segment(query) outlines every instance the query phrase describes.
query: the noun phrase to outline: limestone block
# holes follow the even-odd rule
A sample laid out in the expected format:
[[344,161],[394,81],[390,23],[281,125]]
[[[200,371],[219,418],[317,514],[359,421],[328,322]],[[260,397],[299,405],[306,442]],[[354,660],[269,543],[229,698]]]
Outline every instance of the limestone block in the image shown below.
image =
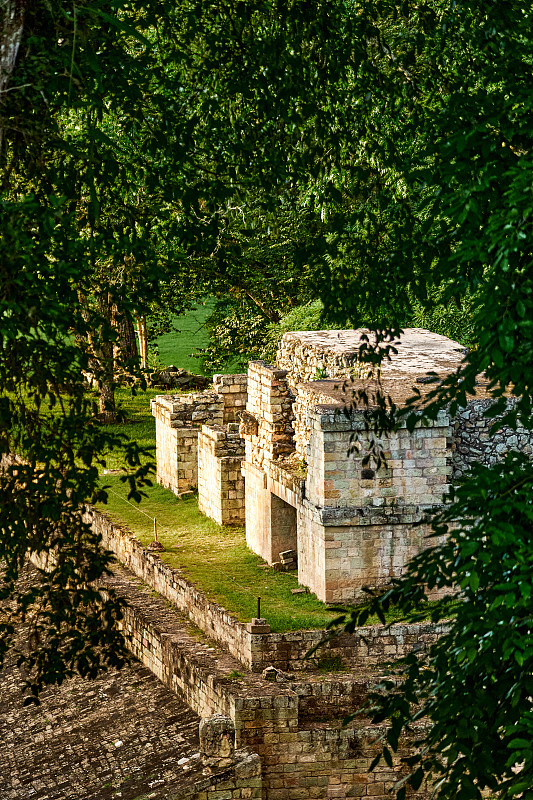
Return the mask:
[[233,722],[230,718],[218,714],[201,720],[199,728],[200,746],[203,763],[211,767],[219,768],[227,766],[233,763],[235,748],[235,727]]

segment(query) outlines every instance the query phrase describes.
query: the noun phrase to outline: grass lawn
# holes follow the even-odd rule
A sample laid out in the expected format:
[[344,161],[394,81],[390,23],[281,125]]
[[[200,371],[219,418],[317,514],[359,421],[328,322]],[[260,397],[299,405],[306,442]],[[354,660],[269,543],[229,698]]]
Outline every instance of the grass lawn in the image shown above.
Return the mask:
[[[116,390],[115,396],[117,407],[124,418],[125,422],[108,427],[126,435],[132,440],[136,440],[139,446],[143,448],[152,448],[151,457],[145,456],[142,463],[152,460],[155,464],[155,418],[151,415],[150,400],[158,394],[162,394],[162,390],[149,389],[145,392],[139,391],[133,397],[130,389],[122,388]],[[118,469],[125,467],[119,450],[105,454],[107,468]]]
[[167,550],[160,557],[173,567],[180,569],[212,599],[219,603],[245,623],[256,616],[257,596],[261,596],[261,613],[268,621],[273,631],[280,632],[291,630],[322,628],[336,615],[332,612],[312,594],[292,595],[290,590],[298,587],[296,574],[279,573],[268,567],[261,567],[262,559],[247,549],[244,528],[220,526],[198,512],[196,494],[179,500],[169,491],[157,485],[147,489],[147,496],[139,506],[127,502],[127,487],[116,474],[101,477],[102,484],[109,487],[109,503],[99,507],[118,522],[124,522],[145,546],[153,540],[153,516],[157,518],[158,537]]
[[157,343],[160,361],[167,366],[171,364],[197,374],[204,374],[199,356],[195,354],[198,350],[206,347],[209,341],[209,336],[205,326],[205,321],[212,311],[214,303],[213,299],[208,299],[204,305],[200,305],[195,309],[181,316],[173,317],[173,325],[177,329],[161,336],[157,339]]

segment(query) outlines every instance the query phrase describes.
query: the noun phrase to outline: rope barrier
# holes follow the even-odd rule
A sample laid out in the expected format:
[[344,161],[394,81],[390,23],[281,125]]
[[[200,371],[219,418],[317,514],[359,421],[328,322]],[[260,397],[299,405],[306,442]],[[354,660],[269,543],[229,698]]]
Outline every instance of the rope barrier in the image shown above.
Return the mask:
[[106,490],[131,506],[138,512],[143,514],[149,518],[153,521],[155,518],[140,509],[128,500],[111,489],[109,488]]

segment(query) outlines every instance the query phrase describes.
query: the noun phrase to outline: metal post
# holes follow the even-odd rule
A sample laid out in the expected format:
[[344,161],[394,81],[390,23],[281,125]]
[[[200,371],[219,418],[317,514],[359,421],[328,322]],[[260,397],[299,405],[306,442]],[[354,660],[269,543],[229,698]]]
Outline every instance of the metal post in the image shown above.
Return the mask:
[[261,617],[261,598],[259,595],[257,598],[257,618],[260,619]]

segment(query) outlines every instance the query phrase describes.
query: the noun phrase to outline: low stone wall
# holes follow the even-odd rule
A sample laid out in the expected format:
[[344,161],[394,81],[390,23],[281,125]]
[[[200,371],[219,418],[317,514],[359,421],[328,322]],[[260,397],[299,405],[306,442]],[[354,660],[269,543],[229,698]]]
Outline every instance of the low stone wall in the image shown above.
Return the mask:
[[214,391],[184,395],[158,395],[151,402],[152,413],[156,420],[156,452],[157,468],[156,479],[158,483],[178,495],[196,488],[198,484],[198,427],[206,422],[221,424],[223,417],[223,405],[219,396]]
[[[531,456],[533,452],[533,433],[519,424],[515,430],[505,426],[490,436],[490,429],[501,416],[494,418],[484,416],[485,411],[494,403],[493,399],[479,399],[470,401],[465,408],[458,412],[452,423],[451,455],[452,475],[454,480],[462,477],[476,461],[488,466],[501,461],[509,450],[518,450]],[[508,404],[514,403],[514,400],[509,400]]]
[[164,563],[156,554],[148,552],[130,531],[114,523],[107,515],[93,509],[87,512],[87,519],[101,535],[103,546],[115,553],[120,562],[152,588],[189,616],[190,620],[214,640],[226,647],[231,654],[243,664],[251,667],[253,637],[246,631],[246,626],[235,619],[221,606],[207,599],[203,593],[183,576],[181,572]]
[[198,495],[199,511],[222,525],[244,525],[245,519],[244,479],[241,470],[241,464],[244,457],[244,440],[239,437],[239,423],[229,423],[227,428],[203,425],[198,437]]
[[[224,770],[221,774],[210,775],[194,780],[189,787],[183,787],[175,798],[169,796],[168,800],[181,800],[187,798],[191,800],[261,800],[263,794],[262,790],[261,767],[259,759],[256,755],[257,764],[251,765],[251,757],[241,757],[234,767]],[[254,769],[257,774],[251,774]]]
[[[325,631],[298,631],[283,633],[251,633],[245,624],[238,621],[219,605],[211,601],[178,571],[163,563],[157,555],[147,551],[130,532],[112,522],[105,514],[92,510],[86,518],[102,536],[103,545],[114,552],[123,564],[153,589],[171,602],[212,639],[222,645],[238,661],[253,672],[260,672],[267,666],[271,665],[284,670],[305,669],[313,665],[305,657],[307,652],[323,638]],[[334,638],[320,650],[318,658],[337,656],[346,667],[365,668],[406,655],[413,650],[424,650],[442,633],[442,627],[428,624],[413,625],[395,625],[388,629],[380,625],[363,627],[352,635],[344,634]]]
[[[160,599],[142,595],[131,586],[118,585],[111,580],[117,593],[125,595],[127,603],[123,624],[127,640],[136,656],[170,688],[184,697],[192,708],[204,717],[219,714],[230,717],[235,725],[236,746],[253,752],[260,758],[263,795],[267,800],[311,800],[321,798],[373,797],[377,800],[384,800],[404,769],[396,760],[392,768],[382,765],[369,774],[368,767],[380,747],[375,741],[375,729],[360,720],[357,728],[339,728],[340,717],[365,698],[368,682],[374,680],[346,677],[338,680],[323,676],[305,682],[271,683],[253,674],[235,680],[223,673],[231,665],[218,657],[204,644],[193,644],[179,631],[174,614],[163,607]],[[241,794],[195,794],[192,786],[190,796],[205,800],[258,796],[242,792],[245,788],[258,789],[262,786],[256,771],[259,762],[252,757],[248,759],[249,771],[245,776],[237,771],[229,778]],[[211,781],[202,791],[209,792],[214,788]],[[220,780],[220,791],[229,792]],[[407,746],[399,755],[408,755]],[[424,797],[426,792],[420,791],[417,796]]]
[[[378,731],[361,718],[349,728],[340,728],[341,719],[364,702],[368,688],[379,679],[379,672],[359,670],[357,679],[350,675],[315,675],[301,681],[268,682],[256,674],[238,675],[235,661],[208,641],[192,639],[176,612],[166,607],[161,598],[155,597],[118,572],[107,580],[107,585],[126,601],[122,626],[129,647],[135,656],[169,688],[184,699],[196,713],[204,717],[219,714],[233,719],[236,737],[235,764],[227,771],[198,780],[194,774],[180,796],[203,800],[216,800],[259,797],[261,786],[265,800],[318,800],[324,798],[372,797],[376,800],[385,800],[405,769],[398,761],[410,753],[407,743],[399,753],[392,768],[382,764],[369,774],[368,769],[380,746],[375,742]],[[373,657],[378,658],[379,653],[400,654],[402,650],[394,636],[378,644],[379,637],[376,632]],[[418,639],[417,626],[397,626],[403,629],[405,645],[409,636]],[[423,788],[412,796],[424,798],[428,795]],[[366,627],[364,633],[372,635]]]
[[338,659],[337,666],[343,668],[368,669],[394,661],[407,655],[411,652],[423,652],[436,642],[445,631],[447,626],[441,624],[437,625],[429,623],[407,624],[399,623],[386,627],[379,625],[359,627],[354,634],[340,634],[318,649],[311,658],[307,658],[308,652],[322,641],[326,632],[320,630],[298,631],[291,631],[284,633],[272,633],[265,635],[255,649],[255,668],[258,670],[271,665],[283,671],[303,670]]

